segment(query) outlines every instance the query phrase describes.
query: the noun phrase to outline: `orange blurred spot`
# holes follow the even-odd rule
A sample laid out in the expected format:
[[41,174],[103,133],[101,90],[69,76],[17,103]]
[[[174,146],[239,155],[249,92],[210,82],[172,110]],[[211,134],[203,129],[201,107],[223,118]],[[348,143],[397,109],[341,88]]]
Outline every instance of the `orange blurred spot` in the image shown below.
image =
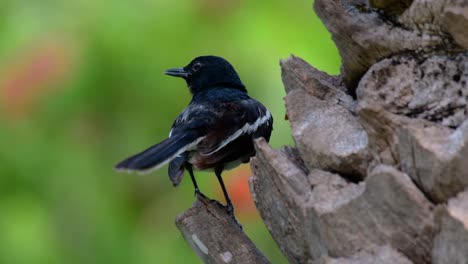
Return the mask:
[[[256,208],[251,195],[250,192],[248,181],[251,174],[250,165],[242,165],[237,168],[233,170],[226,173],[226,187],[228,191],[235,208],[236,212],[244,216],[252,217],[257,215]],[[219,192],[220,197],[224,197],[223,196],[222,192]]]
[[11,63],[6,65],[0,73],[0,80],[1,106],[6,113],[11,117],[19,117],[31,112],[34,103],[42,92],[52,87],[62,80],[69,67],[71,57],[68,52],[63,43],[48,43],[42,45],[36,46],[23,54],[12,58]]

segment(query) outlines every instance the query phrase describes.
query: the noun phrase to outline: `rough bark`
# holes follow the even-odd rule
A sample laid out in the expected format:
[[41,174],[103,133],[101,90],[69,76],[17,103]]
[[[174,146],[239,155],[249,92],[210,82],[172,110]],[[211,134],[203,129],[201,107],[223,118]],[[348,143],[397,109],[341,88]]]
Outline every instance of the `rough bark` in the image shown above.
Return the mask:
[[459,192],[468,187],[468,164],[467,160],[468,154],[468,121],[465,121],[457,130],[453,131],[438,127],[409,127],[399,133],[399,139],[401,143],[399,147],[400,156],[405,157],[401,162],[402,171],[408,173],[411,177],[433,202],[439,203],[446,202],[449,198],[453,197]]
[[[346,84],[351,94],[353,94],[363,74],[374,64],[383,59],[396,54],[405,53],[410,51],[428,54],[442,50],[446,53],[459,51],[463,49],[462,45],[454,41],[450,31],[456,32],[457,38],[462,39],[466,38],[461,30],[456,28],[466,26],[466,1],[438,0],[415,0],[409,5],[410,1],[370,1],[373,6],[348,0],[315,0],[314,5],[316,12],[332,35],[334,41],[338,48],[343,62],[342,73]],[[402,3],[396,8],[401,15],[394,17],[395,13],[386,13],[390,6],[396,6],[396,2]],[[384,7],[381,12],[371,7]],[[451,14],[464,14],[457,16]]]
[[176,218],[176,224],[183,236],[204,263],[270,263],[266,258],[255,246],[241,229],[234,219],[226,211],[224,207],[216,201],[211,200],[206,197],[198,194],[193,207],[192,207]]
[[377,166],[368,176],[365,181],[358,184],[348,182],[338,175],[315,169],[307,173],[299,167],[301,163],[297,161],[298,157],[290,158],[287,153],[294,153],[290,149],[272,150],[263,139],[257,142],[257,155],[252,162],[255,175],[269,175],[269,177],[253,176],[251,180],[251,190],[255,193],[254,200],[267,226],[280,247],[292,263],[302,263],[307,258],[316,259],[326,256],[349,257],[360,251],[376,245],[390,245],[418,263],[429,262],[434,225],[433,220],[432,205],[417,188],[408,176],[389,166],[383,165]]
[[[341,76],[330,76],[314,68],[301,59],[294,56],[281,61],[282,76],[287,94],[285,100],[296,148],[272,149],[262,140],[256,142],[257,155],[252,162],[253,176],[250,183],[256,205],[271,234],[291,263],[463,263],[456,261],[466,260],[466,216],[454,215],[454,197],[468,187],[468,120],[468,61],[466,23],[468,1],[456,0],[347,0],[315,0],[314,6],[338,47],[343,63]],[[458,197],[456,201],[467,199]]]
[[400,55],[385,59],[372,66],[363,77],[357,88],[357,93],[359,104],[376,104],[381,106],[386,110],[394,114],[431,121],[453,128],[457,127],[467,118],[468,104],[468,52],[451,55],[436,55],[428,57],[416,57],[408,55]]
[[455,198],[450,199],[447,206],[440,206],[436,211],[436,216],[438,227],[438,232],[434,240],[434,248],[432,254],[433,261],[435,264],[450,263],[466,263],[468,259],[468,189],[467,189]]
[[377,263],[382,264],[409,264],[413,263],[400,253],[392,248],[388,246],[372,246],[365,250],[361,251],[354,255],[347,258],[336,258],[324,257],[312,263],[316,264],[373,264]]
[[[338,171],[357,180],[363,178],[366,173],[369,159],[367,135],[355,115],[355,102],[350,95],[346,94],[340,80],[314,69],[304,61],[297,57],[293,57],[287,60],[282,60],[281,65],[283,69],[283,77],[289,84],[288,93],[285,98],[288,118],[291,122],[293,137],[305,163],[310,168],[321,168],[331,171]],[[320,78],[311,78],[312,73]],[[311,133],[315,137],[309,137]]]

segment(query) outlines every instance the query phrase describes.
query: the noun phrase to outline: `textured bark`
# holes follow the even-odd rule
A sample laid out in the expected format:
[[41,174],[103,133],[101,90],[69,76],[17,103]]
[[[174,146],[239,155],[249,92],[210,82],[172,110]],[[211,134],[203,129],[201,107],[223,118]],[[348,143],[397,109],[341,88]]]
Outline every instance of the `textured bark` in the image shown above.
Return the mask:
[[393,15],[399,15],[403,13],[411,4],[413,0],[369,0],[369,4],[371,7],[383,10],[386,14]]
[[[309,250],[308,239],[314,239],[309,237],[303,232],[307,231],[303,225],[304,220],[301,208],[297,205],[303,203],[303,196],[307,194],[311,187],[307,182],[307,170],[303,165],[296,150],[291,148],[284,148],[281,150],[274,150],[270,148],[264,139],[259,139],[257,146],[257,154],[251,165],[255,175],[272,175],[265,177],[251,177],[250,184],[252,195],[268,229],[280,248],[291,263],[301,263],[305,260],[310,259],[312,254]],[[317,248],[313,250],[321,250]]]
[[468,259],[468,189],[458,195],[456,198],[449,200],[447,207],[443,206],[436,209],[436,217],[439,230],[434,241],[434,247],[432,255],[433,263],[437,264],[450,263],[466,263]]
[[290,58],[280,61],[283,82],[289,84],[285,86],[287,94],[288,93],[294,90],[304,90],[311,95],[318,99],[342,106],[352,112],[355,112],[356,102],[347,92],[341,77],[339,76],[331,76],[323,72],[316,69],[300,58],[293,55]]
[[355,115],[356,102],[346,92],[340,79],[326,74],[315,69],[298,57],[293,57],[281,61],[283,81],[289,83],[287,90],[288,94],[285,98],[287,109],[287,115],[291,123],[293,136],[303,159],[309,168],[320,168],[332,171],[336,171],[355,179],[362,179],[366,173],[369,160],[368,145],[368,139],[366,134]]
[[264,140],[257,141],[257,156],[252,162],[255,175],[269,175],[269,177],[252,177],[251,184],[252,192],[256,194],[254,198],[263,219],[280,247],[292,263],[302,263],[306,258],[316,259],[327,256],[349,257],[360,251],[375,245],[390,245],[418,263],[429,262],[434,228],[432,205],[417,188],[408,176],[389,166],[381,165],[376,167],[363,182],[357,184],[348,182],[338,175],[315,169],[306,174],[297,161],[298,157],[292,159],[288,157],[286,150],[272,150]]
[[412,262],[410,261],[400,253],[388,246],[382,246],[378,247],[374,246],[362,251],[350,257],[346,258],[336,258],[324,257],[312,263],[317,264],[373,264],[377,263],[382,264],[411,264]]
[[210,200],[202,195],[198,195],[193,207],[192,207],[176,218],[176,224],[179,229],[186,240],[204,263],[270,263],[243,232],[234,219],[228,214],[223,206],[216,201]]
[[343,61],[342,75],[331,76],[314,68],[301,59],[294,56],[281,61],[282,77],[287,94],[285,98],[287,112],[296,146],[274,150],[261,140],[256,142],[257,155],[252,162],[253,175],[250,184],[255,203],[272,236],[291,263],[465,263],[467,258],[465,196],[454,197],[468,187],[468,100],[467,10],[468,0],[314,0],[314,8],[332,35]]
[[449,32],[453,37],[456,43],[465,48],[468,48],[468,35],[465,30],[468,28],[468,7],[466,1],[459,1],[459,3],[453,6],[449,6],[445,8],[444,13],[444,21],[445,26]]
[[372,66],[362,79],[358,86],[357,93],[359,104],[376,104],[381,106],[386,110],[395,114],[432,121],[450,127],[457,127],[467,118],[468,104],[468,52],[455,55],[436,55],[423,58],[408,55],[396,56],[383,60]]
[[399,150],[400,156],[405,157],[401,162],[402,171],[408,173],[411,177],[428,196],[432,200],[438,203],[445,202],[450,198],[455,196],[459,192],[468,187],[468,164],[467,160],[468,154],[468,121],[466,121],[457,130],[453,131],[439,127],[409,127],[399,134],[400,141]]
[[[463,26],[466,17],[455,19],[460,22],[450,23],[451,19],[446,17],[443,11],[448,8],[457,9],[447,12],[464,14],[466,1],[460,1],[456,4],[449,0],[414,0],[410,6],[408,1],[371,1],[375,7],[384,7],[383,14],[365,4],[358,4],[348,0],[315,0],[314,6],[317,13],[331,33],[333,39],[339,50],[343,63],[342,71],[345,82],[352,95],[362,76],[368,69],[372,65],[383,59],[396,54],[412,51],[431,53],[439,50],[456,52],[462,49],[461,45],[453,41],[450,31],[458,32],[459,38],[465,38],[460,30],[454,29],[458,26]],[[385,9],[394,6],[396,2],[404,3],[396,8],[401,15],[397,17],[391,16],[395,13],[385,15]]]
[[[292,132],[297,146],[305,162],[309,168],[320,168],[332,171],[338,171],[345,175],[353,176],[358,179],[362,179],[366,173],[368,160],[368,138],[366,133],[358,121],[357,117],[345,108],[339,105],[330,103],[312,96],[303,90],[295,90],[288,93],[285,99],[288,110],[287,115],[292,124]],[[309,137],[311,133],[315,137]]]

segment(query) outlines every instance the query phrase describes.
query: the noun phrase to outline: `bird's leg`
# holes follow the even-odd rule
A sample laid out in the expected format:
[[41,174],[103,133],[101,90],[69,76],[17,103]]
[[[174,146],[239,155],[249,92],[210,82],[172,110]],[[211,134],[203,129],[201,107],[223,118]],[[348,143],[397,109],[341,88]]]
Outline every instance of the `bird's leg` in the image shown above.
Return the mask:
[[186,165],[186,169],[187,169],[189,173],[195,189],[194,195],[196,196],[197,194],[201,194],[201,192],[200,191],[194,175],[193,170],[191,165]]
[[242,231],[242,226],[238,220],[236,218],[234,212],[234,208],[231,200],[228,194],[228,193],[221,176],[223,168],[215,168],[215,173],[220,184],[227,204],[226,207],[226,209],[229,215],[231,215],[234,220],[236,223],[240,228]]
[[234,208],[225,186],[221,175],[222,173],[222,169],[215,169],[215,173],[220,184],[225,198],[227,204],[226,207],[227,210],[230,215],[234,215]]

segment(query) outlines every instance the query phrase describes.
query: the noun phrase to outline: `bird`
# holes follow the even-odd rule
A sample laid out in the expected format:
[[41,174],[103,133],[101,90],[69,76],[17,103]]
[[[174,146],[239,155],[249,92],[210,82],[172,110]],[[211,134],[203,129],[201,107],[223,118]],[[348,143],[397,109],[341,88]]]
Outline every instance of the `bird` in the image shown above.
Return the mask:
[[118,171],[125,171],[147,173],[160,168],[168,163],[168,175],[173,185],[178,186],[187,170],[191,178],[196,194],[201,194],[193,171],[214,171],[223,192],[226,203],[225,208],[230,215],[234,216],[234,208],[222,178],[222,171],[232,169],[243,163],[247,163],[255,154],[254,139],[262,137],[268,142],[273,129],[273,118],[271,113],[263,104],[249,96],[246,88],[235,69],[225,58],[209,55],[196,57],[186,67],[167,69],[164,74],[184,79],[192,96],[190,103],[178,116],[173,123],[168,137],[157,144],[118,163],[115,167]]

